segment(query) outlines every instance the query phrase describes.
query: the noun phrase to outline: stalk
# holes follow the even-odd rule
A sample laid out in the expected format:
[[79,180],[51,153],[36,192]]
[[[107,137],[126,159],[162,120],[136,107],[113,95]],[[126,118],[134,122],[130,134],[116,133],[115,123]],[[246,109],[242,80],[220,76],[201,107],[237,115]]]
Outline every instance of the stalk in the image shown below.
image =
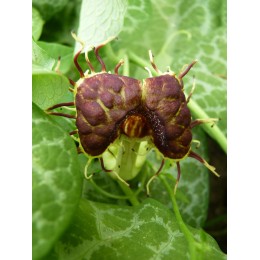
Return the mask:
[[162,175],[159,176],[159,177],[161,181],[162,181],[170,196],[172,203],[173,210],[177,221],[181,230],[186,238],[188,244],[190,255],[190,259],[192,260],[196,260],[196,242],[193,237],[191,233],[185,224],[182,218],[177,204],[173,190],[165,179],[166,178]]

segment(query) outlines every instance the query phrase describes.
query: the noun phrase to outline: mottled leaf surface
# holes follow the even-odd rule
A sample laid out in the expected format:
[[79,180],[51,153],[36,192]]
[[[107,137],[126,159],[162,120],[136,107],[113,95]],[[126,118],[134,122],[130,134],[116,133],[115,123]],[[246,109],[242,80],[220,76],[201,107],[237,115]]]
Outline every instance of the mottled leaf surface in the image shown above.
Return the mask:
[[33,136],[32,143],[32,161],[33,167],[32,171],[33,175],[32,179],[33,181],[32,186],[33,190],[32,228],[33,241],[32,245],[33,255],[33,259],[39,259],[49,251],[55,242],[63,232],[68,225],[80,199],[82,181],[78,166],[76,149],[74,144],[68,134],[64,131],[35,105],[33,105],[32,116],[33,114],[32,129]]
[[163,205],[151,199],[148,199],[139,206],[130,207],[128,206],[118,206],[91,202],[86,200],[82,200],[71,226],[55,247],[54,251],[47,259],[61,259],[65,260],[76,259],[171,259],[190,259],[191,254],[189,244],[195,249],[197,259],[226,259],[226,256],[220,251],[218,246],[214,239],[201,230],[190,228],[193,237],[190,239],[183,233],[173,213]]

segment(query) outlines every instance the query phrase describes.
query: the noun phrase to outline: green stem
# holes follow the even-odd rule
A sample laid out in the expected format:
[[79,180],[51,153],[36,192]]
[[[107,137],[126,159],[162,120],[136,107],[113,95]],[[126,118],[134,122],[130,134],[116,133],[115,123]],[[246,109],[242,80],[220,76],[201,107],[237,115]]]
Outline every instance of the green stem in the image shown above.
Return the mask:
[[[130,180],[136,176],[141,169],[141,167],[137,165],[137,161],[141,160],[140,159],[140,155],[138,155],[139,149],[141,144],[140,142],[130,141],[127,139],[122,138],[120,147],[116,157],[117,157],[117,161],[116,168],[117,173],[122,179],[126,180]],[[119,180],[118,182],[121,188],[124,192],[129,198],[129,200],[132,204],[133,205],[137,205],[140,203],[137,199],[137,194],[132,192],[132,190],[121,181]],[[145,162],[144,158],[142,163],[141,161],[141,165]]]
[[123,139],[121,145],[121,146],[117,155],[117,165],[118,175],[125,180],[130,180],[134,178],[138,173],[140,170],[140,168],[136,166],[137,161],[139,158],[138,152],[140,147],[141,142],[136,142],[133,140],[126,139],[122,138]]
[[164,44],[159,52],[160,53],[156,55],[158,56],[161,55],[161,54],[166,52],[167,48],[171,45],[174,45],[173,39],[177,36],[181,34],[182,34],[186,35],[189,40],[191,39],[192,35],[189,31],[185,30],[181,30],[177,31],[171,34],[170,37],[168,37]]
[[137,199],[138,194],[140,191],[139,189],[137,193],[132,191],[127,185],[127,181],[131,180],[137,176],[146,160],[147,150],[148,141],[143,141],[131,139],[123,135],[117,140],[114,144],[110,146],[110,152],[105,152],[102,157],[104,162],[105,168],[112,169],[111,175],[113,178],[118,180],[118,183],[123,191],[127,195],[129,201],[134,205],[138,205],[140,203]]
[[[129,59],[134,63],[144,68],[145,67],[149,67],[151,66],[150,62],[148,62],[145,60],[141,58],[132,52],[129,52]],[[153,76],[157,76],[158,75],[157,72],[156,72],[152,69],[151,71]],[[147,56],[148,58],[148,53]]]
[[124,77],[125,76],[129,76],[130,74],[129,59],[127,55],[124,55],[124,59],[123,72]]
[[133,206],[136,206],[140,204],[140,203],[137,198],[135,193],[133,193],[133,191],[127,186],[119,180],[118,179],[118,183],[123,192],[124,192]]
[[130,198],[127,196],[122,196],[113,194],[108,192],[101,188],[94,182],[93,178],[91,178],[90,181],[94,188],[100,193],[106,196],[111,198],[116,199],[125,200]]
[[143,191],[145,185],[146,177],[147,179],[146,172],[146,171],[142,172],[141,173],[141,177],[139,183],[138,188],[135,192],[135,194],[134,192],[135,196],[138,196],[139,193]]
[[105,48],[105,51],[106,55],[109,59],[110,60],[116,63],[119,61],[118,57],[115,53],[112,47],[111,48],[111,43],[109,44],[107,44]]
[[196,242],[193,237],[193,236],[183,221],[177,204],[173,190],[165,179],[166,178],[162,175],[159,175],[160,180],[162,181],[168,192],[170,196],[172,203],[173,208],[176,218],[181,230],[186,238],[186,239],[188,243],[190,255],[190,259],[192,260],[196,259]]
[[[215,140],[217,141],[223,150],[227,153],[227,140],[225,136],[218,126],[216,125],[213,126],[215,127],[211,127],[211,124],[202,124],[203,129]],[[205,112],[195,101],[191,100],[190,100],[188,105],[192,112],[195,114],[197,118],[207,118],[209,117]]]
[[118,52],[120,53],[117,55],[115,53],[112,47],[111,48],[111,44],[108,44],[106,47],[106,54],[109,59],[116,63],[118,63],[121,58],[123,58],[124,62],[123,69],[123,75],[128,76],[130,75],[129,59],[127,55],[123,52],[125,51]]

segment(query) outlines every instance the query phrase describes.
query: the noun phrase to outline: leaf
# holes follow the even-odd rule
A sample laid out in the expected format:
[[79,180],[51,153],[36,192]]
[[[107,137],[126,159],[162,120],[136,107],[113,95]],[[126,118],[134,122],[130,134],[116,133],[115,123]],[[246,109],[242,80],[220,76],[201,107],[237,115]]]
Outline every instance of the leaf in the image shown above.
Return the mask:
[[41,48],[33,39],[32,41],[32,64],[35,65],[45,68],[47,70],[52,70],[54,66],[55,62],[55,59],[52,58],[48,55],[46,51]]
[[32,99],[40,108],[45,109],[53,105],[64,95],[65,95],[68,90],[69,86],[69,82],[67,78],[63,76],[51,71],[45,70],[41,68],[34,67],[33,70],[32,80],[33,90]]
[[53,15],[46,23],[41,37],[41,41],[57,43],[64,44],[62,45],[74,46],[75,41],[71,35],[71,31],[76,31],[78,27],[80,9],[81,5],[81,0],[76,0],[72,1],[68,1],[65,7],[61,10]]
[[71,66],[73,59],[73,48],[61,44],[55,43],[51,43],[38,41],[37,43],[39,47],[46,51],[47,54],[52,58],[56,59],[57,60],[59,56],[60,58],[60,65],[59,70],[64,74],[68,72]]
[[34,0],[32,1],[33,7],[35,7],[40,12],[42,16],[45,21],[49,20],[53,15],[60,11],[67,5],[68,1],[69,0],[58,0],[54,1],[50,0]]
[[[90,50],[92,46],[97,46],[107,40],[111,37],[117,36],[121,30],[123,25],[124,16],[126,9],[127,4],[126,0],[98,0],[94,1],[88,0],[82,0],[80,15],[79,25],[77,33],[78,37],[85,42],[85,51]],[[79,43],[76,43],[75,49],[76,53],[81,47]]]
[[33,259],[38,259],[46,254],[64,231],[68,225],[79,201],[81,190],[82,180],[79,172],[76,148],[73,141],[66,132],[65,132],[44,113],[37,106],[33,104],[33,111],[32,109],[33,121],[32,129],[33,137],[32,141],[33,147],[32,159],[33,165],[33,199],[32,203],[33,207],[32,221],[33,243]]
[[67,93],[70,86],[69,81],[66,77],[56,72],[52,71],[55,61],[42,49],[33,41],[33,53],[32,82],[33,87],[32,98],[33,102],[39,106],[40,108],[45,109],[53,105],[63,96]]
[[163,205],[151,199],[149,199],[140,205],[135,207],[111,205],[91,202],[86,200],[81,200],[80,206],[70,227],[56,245],[54,251],[47,259],[153,259],[190,259],[191,247],[195,248],[196,259],[226,259],[226,255],[222,253],[214,239],[201,230],[190,228],[192,234],[192,238],[188,238],[182,231],[173,213]]
[[34,39],[34,40],[38,40],[40,37],[42,32],[43,24],[44,26],[44,21],[41,17],[40,13],[34,8],[32,8],[32,35]]

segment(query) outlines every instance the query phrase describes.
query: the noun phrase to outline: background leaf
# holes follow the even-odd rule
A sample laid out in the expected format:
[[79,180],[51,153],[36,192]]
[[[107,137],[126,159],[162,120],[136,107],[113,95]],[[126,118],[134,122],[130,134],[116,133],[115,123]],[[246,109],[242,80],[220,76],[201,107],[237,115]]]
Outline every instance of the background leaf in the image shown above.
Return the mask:
[[[82,0],[78,30],[76,35],[86,43],[85,50],[89,50],[93,46],[97,46],[107,40],[108,38],[117,36],[123,26],[124,16],[126,10],[127,4],[127,0],[98,0],[94,1],[88,0]],[[75,52],[79,50],[81,46],[79,43],[76,43]]]
[[52,70],[54,66],[55,60],[52,58],[41,48],[33,41],[33,54],[32,81],[33,89],[32,98],[33,102],[39,106],[40,108],[45,109],[56,103],[57,101],[67,93],[70,86],[69,81],[65,76],[56,72]]
[[51,70],[54,68],[55,60],[56,59],[54,59],[48,55],[46,51],[41,48],[33,39],[32,41],[32,62],[33,66],[41,67],[47,70]]
[[43,30],[40,40],[43,41],[63,44],[67,46],[74,46],[75,42],[75,41],[71,36],[71,31],[76,31],[78,27],[79,20],[79,16],[81,5],[81,0],[76,0],[72,1],[68,1],[65,7],[51,17],[50,20],[46,21]]
[[77,160],[77,154],[75,146],[69,135],[65,132],[33,103],[33,124],[32,128],[33,134],[33,152],[32,156],[33,166],[33,213],[32,217],[33,221],[32,225],[33,229],[33,259],[38,259],[47,253],[68,225],[71,218],[80,198],[82,181],[79,171]]
[[60,57],[60,65],[59,69],[62,74],[64,74],[68,72],[70,70],[72,61],[73,59],[73,48],[68,46],[65,46],[61,44],[55,43],[50,43],[38,41],[37,43],[39,47],[46,51],[47,54],[52,58],[56,60]]
[[70,87],[69,82],[67,78],[54,72],[43,69],[42,68],[34,67],[33,70],[32,80],[33,86],[33,92],[32,99],[40,108],[45,109],[46,109],[52,105],[53,105],[67,92],[69,87]]
[[58,0],[54,1],[50,0],[33,0],[32,3],[34,7],[38,9],[42,16],[45,21],[48,20],[55,14],[64,8],[68,2],[68,0]]
[[38,9],[32,8],[32,35],[34,39],[34,40],[38,40],[42,32],[42,30],[44,23],[43,18],[42,20],[40,13],[36,10]]
[[[54,251],[47,259],[141,259],[174,259],[190,259],[190,255],[188,243],[195,247],[197,259],[226,259],[226,256],[220,251],[218,246],[214,239],[201,230],[190,229],[193,235],[193,239],[187,242],[187,237],[183,234],[175,217],[166,207],[154,200],[149,199],[139,206],[131,207],[126,207],[90,202],[86,200],[82,200],[73,222],[71,226],[55,247]],[[196,247],[196,243],[199,243],[199,247]]]

